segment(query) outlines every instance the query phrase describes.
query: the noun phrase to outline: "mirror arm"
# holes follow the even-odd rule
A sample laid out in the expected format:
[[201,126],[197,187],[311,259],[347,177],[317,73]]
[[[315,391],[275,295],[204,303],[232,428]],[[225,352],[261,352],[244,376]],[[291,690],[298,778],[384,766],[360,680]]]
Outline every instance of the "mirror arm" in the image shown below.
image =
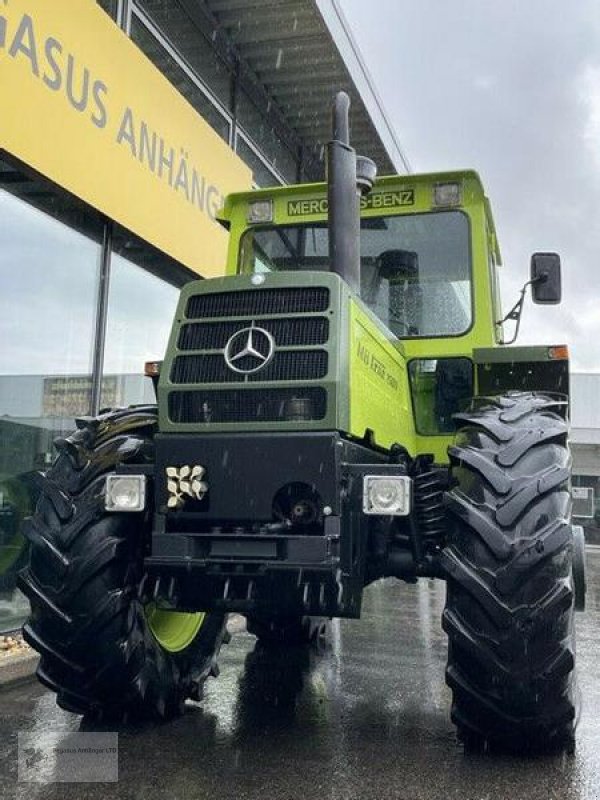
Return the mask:
[[503,325],[508,321],[513,321],[516,323],[514,333],[510,340],[501,339],[500,345],[504,346],[513,344],[516,340],[518,336],[526,291],[528,287],[536,283],[543,282],[547,279],[547,275],[543,274],[525,283],[520,292],[519,299],[504,317],[496,322],[496,325]]

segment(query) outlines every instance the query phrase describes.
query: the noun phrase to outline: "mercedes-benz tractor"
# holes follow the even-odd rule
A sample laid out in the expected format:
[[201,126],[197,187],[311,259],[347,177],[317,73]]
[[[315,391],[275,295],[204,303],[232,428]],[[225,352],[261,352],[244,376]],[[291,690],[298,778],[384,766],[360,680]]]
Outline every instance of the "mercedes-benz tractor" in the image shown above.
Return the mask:
[[229,230],[229,252],[223,277],[190,282],[182,289],[164,359],[146,365],[156,387],[156,405],[113,409],[77,420],[74,434],[56,441],[57,460],[41,478],[42,491],[35,515],[24,525],[31,558],[19,581],[33,608],[23,636],[42,655],[37,675],[65,708],[80,714],[179,714],[188,698],[200,699],[205,679],[215,675],[229,612],[245,615],[249,631],[276,648],[311,643],[325,635],[331,618],[360,618],[364,588],[381,578],[445,580],[448,592],[442,622],[449,644],[446,676],[453,695],[452,718],[462,739],[518,748],[572,747],[576,717],[573,610],[583,602],[582,539],[570,522],[570,457],[568,447],[568,358],[565,346],[506,347],[505,325],[518,325],[527,285],[537,303],[560,301],[560,261],[554,253],[534,253],[529,281],[515,307],[503,318],[499,295],[500,253],[490,206],[477,173],[471,171],[376,178],[376,167],[348,144],[348,97],[340,92],[335,103],[326,182],[255,190],[228,196],[219,219]]

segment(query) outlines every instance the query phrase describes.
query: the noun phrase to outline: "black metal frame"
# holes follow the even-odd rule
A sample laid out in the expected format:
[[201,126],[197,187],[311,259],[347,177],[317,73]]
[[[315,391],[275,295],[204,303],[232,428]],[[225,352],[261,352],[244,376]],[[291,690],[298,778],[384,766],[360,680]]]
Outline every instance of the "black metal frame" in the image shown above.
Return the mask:
[[[145,564],[150,594],[181,609],[216,609],[246,613],[272,612],[358,618],[366,575],[367,552],[373,519],[362,512],[362,475],[388,470],[403,471],[400,465],[389,466],[389,456],[343,437],[337,432],[324,433],[211,435],[207,436],[160,435],[156,436],[155,495],[151,542]],[[273,498],[282,487],[295,482],[310,482],[325,509],[317,529],[288,525],[273,518]],[[207,498],[175,512],[167,510],[166,466],[198,463],[205,466],[209,490]]]
[[301,147],[301,139],[287,124],[281,112],[262,86],[256,81],[235,47],[226,37],[221,27],[206,4],[197,0],[180,0],[181,5],[200,35],[210,44],[214,52],[229,68],[231,77],[229,108],[204,83],[201,76],[194,71],[179,54],[167,35],[156,25],[144,9],[133,0],[121,0],[118,24],[130,36],[132,14],[146,28],[162,47],[166,48],[189,79],[209,100],[228,122],[230,128],[229,145],[236,153],[238,135],[255,155],[277,183],[284,184],[289,181],[271,164],[254,141],[251,132],[246,132],[239,123],[237,107],[239,88],[243,89],[260,110],[262,114],[277,131],[277,135],[296,161],[296,171],[312,169],[310,176],[313,180],[321,177],[322,166],[313,160],[307,163]]
[[564,357],[552,358],[548,353],[554,348],[545,346],[499,348],[495,350],[481,349],[474,352],[477,382],[477,394],[483,396],[493,396],[510,391],[527,391],[557,393],[569,398],[569,359]]

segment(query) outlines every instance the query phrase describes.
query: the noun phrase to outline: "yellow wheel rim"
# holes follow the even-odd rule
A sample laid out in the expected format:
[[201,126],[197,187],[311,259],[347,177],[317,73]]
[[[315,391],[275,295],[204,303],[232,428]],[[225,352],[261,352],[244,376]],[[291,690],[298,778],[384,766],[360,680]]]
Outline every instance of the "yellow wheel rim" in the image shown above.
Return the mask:
[[163,649],[173,653],[182,651],[192,643],[204,623],[206,616],[205,612],[178,612],[158,608],[155,603],[148,603],[144,609],[146,618],[150,629],[154,637]]

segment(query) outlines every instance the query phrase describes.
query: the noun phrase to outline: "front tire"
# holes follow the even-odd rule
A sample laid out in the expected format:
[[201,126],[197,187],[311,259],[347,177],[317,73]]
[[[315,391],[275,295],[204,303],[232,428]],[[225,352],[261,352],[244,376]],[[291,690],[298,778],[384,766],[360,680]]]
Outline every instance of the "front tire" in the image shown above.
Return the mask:
[[148,406],[105,413],[96,418],[79,420],[79,429],[68,438],[55,441],[59,454],[49,472],[40,476],[41,494],[34,516],[24,523],[24,533],[31,545],[30,564],[20,575],[20,586],[31,602],[32,613],[23,630],[24,639],[42,655],[37,678],[56,693],[58,705],[70,711],[120,718],[129,714],[168,717],[182,711],[186,697],[199,698],[202,685],[210,674],[216,674],[216,657],[226,633],[224,614],[182,614],[161,610],[143,600],[143,556],[150,515],[139,513],[107,513],[104,509],[105,477],[121,463],[148,464],[153,462],[153,434],[157,424],[156,407]]
[[462,424],[455,445],[449,449],[454,486],[447,494],[449,522],[448,544],[441,557],[447,576],[447,600],[442,622],[450,643],[446,679],[453,692],[452,719],[465,743],[485,743],[519,751],[573,748],[576,717],[574,602],[572,580],[572,540],[569,485],[571,460],[567,445],[567,424],[558,413],[560,403],[550,397],[527,393],[511,393],[486,404],[478,410],[456,417]]

